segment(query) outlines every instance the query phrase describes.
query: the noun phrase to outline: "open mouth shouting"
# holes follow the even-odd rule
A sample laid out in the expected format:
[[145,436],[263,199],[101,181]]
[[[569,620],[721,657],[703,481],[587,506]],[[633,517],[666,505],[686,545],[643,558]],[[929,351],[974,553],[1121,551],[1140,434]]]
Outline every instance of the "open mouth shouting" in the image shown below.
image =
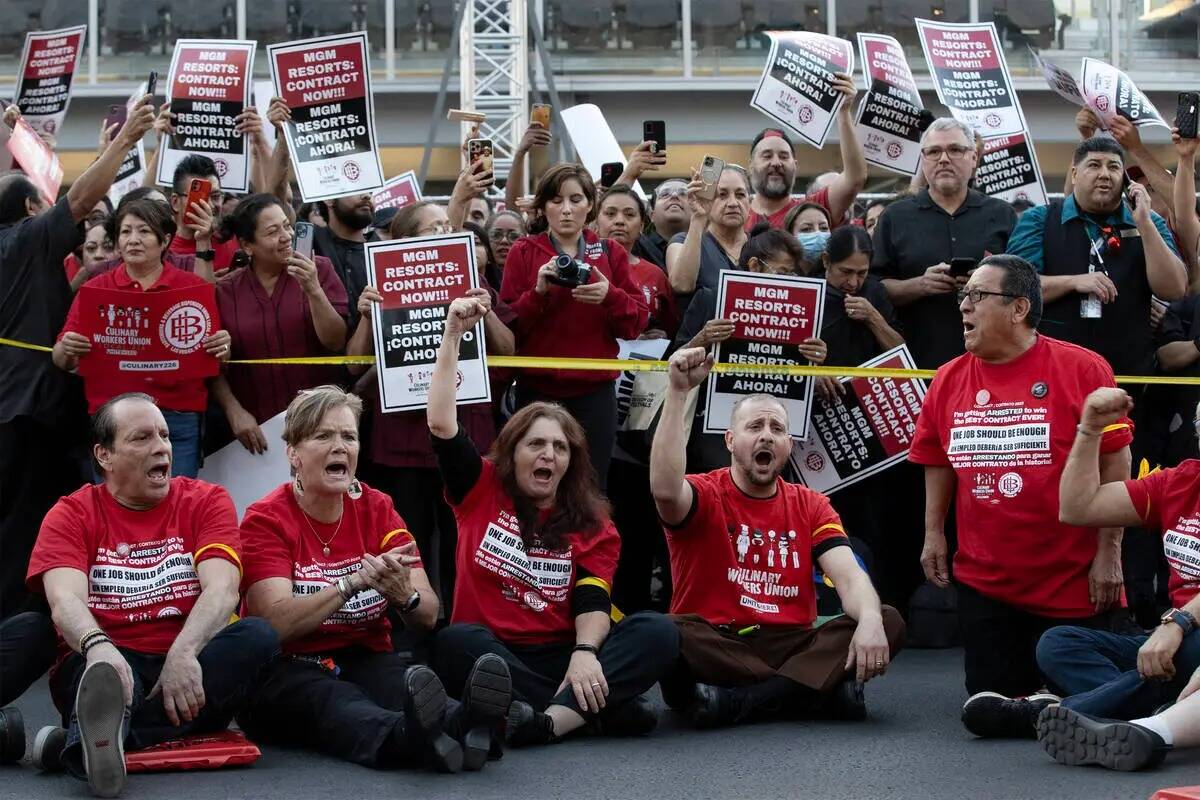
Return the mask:
[[349,476],[349,465],[347,461],[343,460],[333,460],[326,465],[325,470],[325,475],[336,481],[348,480]]
[[169,460],[162,460],[154,464],[146,473],[151,484],[155,486],[164,486],[170,481],[170,464]]
[[768,469],[772,466],[775,459],[774,453],[772,449],[763,447],[754,451],[752,458],[755,467],[762,469]]

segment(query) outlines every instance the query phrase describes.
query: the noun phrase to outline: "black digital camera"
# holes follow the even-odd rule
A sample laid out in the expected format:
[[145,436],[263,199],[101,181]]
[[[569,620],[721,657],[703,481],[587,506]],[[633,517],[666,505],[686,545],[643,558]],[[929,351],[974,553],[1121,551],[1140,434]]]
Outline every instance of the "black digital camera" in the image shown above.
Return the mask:
[[572,288],[587,284],[590,279],[591,268],[583,262],[561,253],[555,259],[554,263],[556,270],[556,274],[548,279],[551,283],[561,286]]

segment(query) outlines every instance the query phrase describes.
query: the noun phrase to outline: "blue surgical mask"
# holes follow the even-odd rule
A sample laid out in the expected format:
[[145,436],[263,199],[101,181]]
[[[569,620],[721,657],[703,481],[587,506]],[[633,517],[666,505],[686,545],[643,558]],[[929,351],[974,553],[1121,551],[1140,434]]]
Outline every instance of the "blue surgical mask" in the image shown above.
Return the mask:
[[827,247],[830,236],[829,231],[814,231],[810,232],[803,232],[796,235],[805,252],[805,259],[810,262],[814,262],[818,260]]

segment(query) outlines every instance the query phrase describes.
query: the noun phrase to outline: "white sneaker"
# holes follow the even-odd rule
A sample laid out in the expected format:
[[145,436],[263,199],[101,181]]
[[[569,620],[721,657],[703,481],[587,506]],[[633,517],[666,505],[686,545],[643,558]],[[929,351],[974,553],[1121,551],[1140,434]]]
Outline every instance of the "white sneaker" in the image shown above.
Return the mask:
[[31,753],[30,761],[33,766],[45,772],[61,772],[65,769],[62,759],[62,753],[66,743],[67,735],[66,729],[56,726],[45,726],[39,730],[35,737]]

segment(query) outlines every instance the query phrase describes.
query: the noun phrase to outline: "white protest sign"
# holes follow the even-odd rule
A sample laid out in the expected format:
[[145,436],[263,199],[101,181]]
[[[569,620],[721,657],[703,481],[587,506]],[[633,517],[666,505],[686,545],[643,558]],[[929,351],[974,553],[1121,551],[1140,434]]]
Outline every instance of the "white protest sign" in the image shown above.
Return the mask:
[[161,185],[171,184],[177,163],[190,154],[204,155],[214,161],[222,190],[237,193],[249,191],[249,150],[245,137],[235,130],[236,118],[251,102],[251,84],[256,41],[198,40],[178,40],[175,44],[167,85],[166,98],[173,114],[174,133],[164,139],[158,158],[156,181]]
[[923,106],[917,86],[900,43],[890,36],[859,33],[857,37],[867,91],[859,107],[856,122],[858,136],[867,162],[907,175],[914,175],[920,162],[920,112]]
[[750,105],[791,130],[818,149],[824,145],[835,116],[846,96],[833,88],[834,73],[852,74],[854,67],[854,46],[845,40],[807,31],[768,31],[767,35],[771,42],[766,64],[758,85],[750,101]]
[[[450,303],[479,285],[472,233],[369,242],[365,245],[369,278],[383,298],[375,308],[372,330],[377,361],[380,409],[385,413],[426,409],[433,370]],[[458,404],[491,402],[482,321],[462,337],[458,365]]]
[[1153,104],[1125,73],[1102,61],[1086,57],[1082,61],[1082,74],[1080,85],[1089,106],[1095,110],[1107,128],[1116,116],[1123,116],[1139,127],[1154,125],[1169,127]]
[[915,19],[919,35],[938,97],[956,119],[972,127],[985,138],[1025,132],[1027,125],[1009,75],[1003,51],[999,44],[994,23],[959,24],[941,23]]
[[302,199],[309,202],[372,192],[384,183],[374,123],[375,118],[366,32],[359,32],[267,46],[275,95],[284,98],[291,111],[291,119],[283,128]]
[[[734,322],[734,333],[715,348],[716,363],[745,364],[804,365],[809,363],[800,350],[800,345],[821,330],[826,284],[824,279],[721,270],[716,305],[716,317]],[[802,438],[807,436],[814,384],[809,376],[791,376],[760,373],[721,372],[712,374],[707,381],[707,403],[704,433],[722,433],[727,430],[733,406],[744,395],[763,393],[770,394],[780,401],[788,415],[791,437]]]
[[[596,105],[588,103],[565,108],[561,113],[561,117],[580,160],[596,182],[600,180],[601,168],[604,163],[615,162],[627,164],[627,159],[602,112]],[[647,196],[636,180],[631,188],[642,197]]]
[[285,416],[284,411],[259,425],[264,437],[268,444],[267,450],[261,454],[252,454],[237,439],[211,455],[206,456],[198,474],[199,479],[224,487],[231,494],[240,521],[247,507],[261,499],[281,484],[290,481],[290,465],[286,456],[286,448],[282,438]]

